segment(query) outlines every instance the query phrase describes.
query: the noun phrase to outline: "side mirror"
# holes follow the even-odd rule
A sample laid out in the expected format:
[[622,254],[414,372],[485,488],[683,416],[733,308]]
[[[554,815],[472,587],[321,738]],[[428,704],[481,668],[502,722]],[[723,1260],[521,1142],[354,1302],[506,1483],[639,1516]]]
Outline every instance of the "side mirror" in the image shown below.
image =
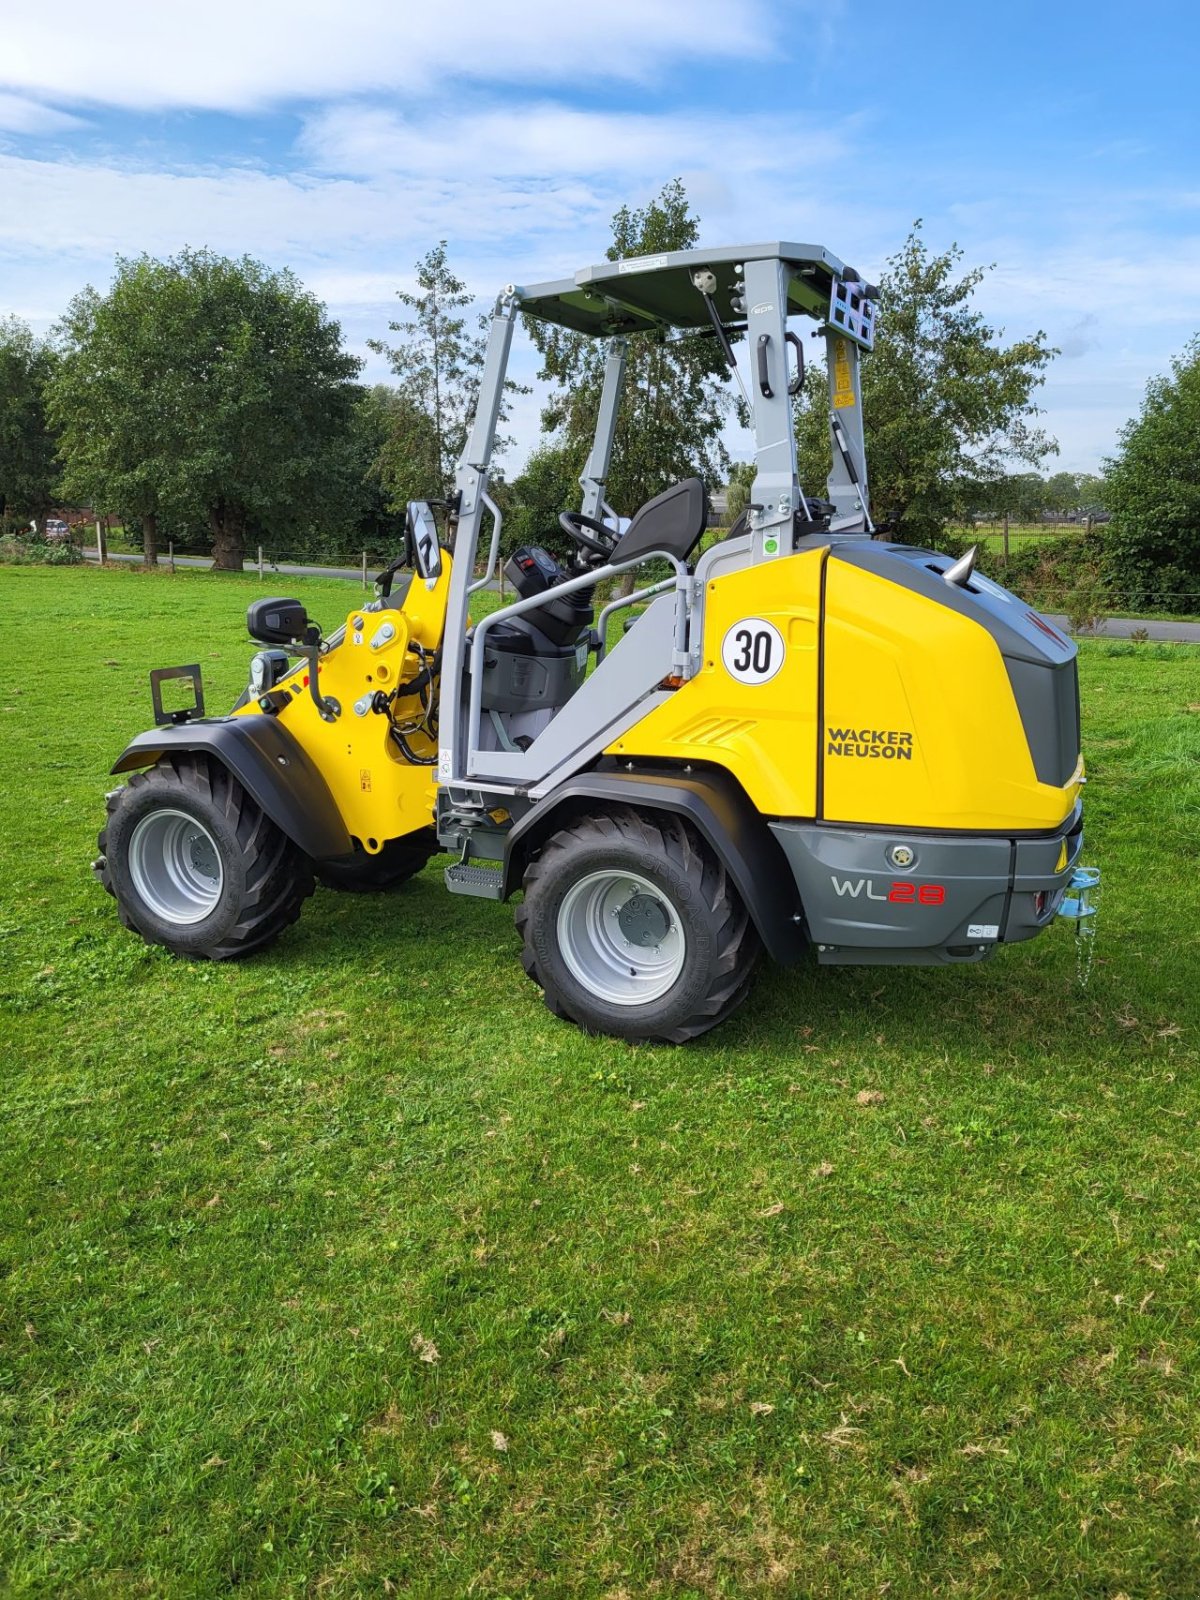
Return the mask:
[[309,622],[305,606],[297,600],[288,598],[267,598],[252,602],[248,607],[246,621],[249,635],[258,642],[270,645],[283,645],[307,641]]
[[407,506],[406,525],[406,549],[409,563],[423,579],[434,579],[439,575],[442,567],[441,554],[436,523],[428,501],[410,501]]

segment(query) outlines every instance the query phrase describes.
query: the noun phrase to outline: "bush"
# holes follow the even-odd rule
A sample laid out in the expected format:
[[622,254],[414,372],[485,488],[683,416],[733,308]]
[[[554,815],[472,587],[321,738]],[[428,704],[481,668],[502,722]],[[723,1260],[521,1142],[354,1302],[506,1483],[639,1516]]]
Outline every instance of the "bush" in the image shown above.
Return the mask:
[[42,564],[54,566],[64,566],[81,564],[83,560],[82,549],[71,540],[47,544],[41,558]]
[[1114,516],[1108,535],[1108,566],[1125,604],[1139,608],[1158,606],[1180,610],[1196,610],[1200,584],[1200,404],[1200,343],[1197,339],[1172,365],[1171,375],[1151,380],[1140,416],[1129,423],[1121,434],[1120,453],[1109,472],[1109,506]]
[[978,568],[1041,611],[1066,612],[1075,626],[1090,626],[1104,611],[1112,609],[1112,597],[1108,589],[1104,538],[1098,530],[1082,530],[1032,542],[1012,552],[1006,565],[1001,553],[981,546]]
[[72,542],[66,541],[50,543],[40,538],[29,538],[21,539],[7,535],[0,538],[0,564],[17,565],[44,565],[59,566],[80,564],[83,558],[81,549]]

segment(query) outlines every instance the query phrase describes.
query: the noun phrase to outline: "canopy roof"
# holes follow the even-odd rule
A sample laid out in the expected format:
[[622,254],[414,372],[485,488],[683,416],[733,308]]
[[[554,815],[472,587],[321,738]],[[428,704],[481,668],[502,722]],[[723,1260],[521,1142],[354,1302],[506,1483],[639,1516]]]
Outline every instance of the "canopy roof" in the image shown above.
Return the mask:
[[[732,304],[743,264],[749,260],[782,260],[790,270],[788,309],[824,319],[828,314],[834,284],[838,279],[858,285],[858,274],[821,246],[778,242],[723,247],[709,250],[679,251],[606,262],[579,270],[573,278],[516,288],[522,311],[533,317],[597,337],[661,328],[708,328],[711,320],[704,299],[693,282],[692,273],[708,269],[717,281],[712,297],[722,321],[742,320],[744,310]],[[861,290],[873,299],[875,290],[864,283]]]

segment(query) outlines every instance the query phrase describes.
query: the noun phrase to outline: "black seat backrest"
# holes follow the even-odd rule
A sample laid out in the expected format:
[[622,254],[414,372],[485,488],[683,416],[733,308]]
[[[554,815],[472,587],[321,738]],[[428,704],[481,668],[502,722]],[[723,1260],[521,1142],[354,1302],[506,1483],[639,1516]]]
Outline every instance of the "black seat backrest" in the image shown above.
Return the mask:
[[699,478],[692,477],[683,480],[647,502],[637,511],[628,529],[617,542],[609,557],[611,563],[621,563],[655,551],[666,551],[684,562],[698,542],[707,525],[707,499],[703,483]]

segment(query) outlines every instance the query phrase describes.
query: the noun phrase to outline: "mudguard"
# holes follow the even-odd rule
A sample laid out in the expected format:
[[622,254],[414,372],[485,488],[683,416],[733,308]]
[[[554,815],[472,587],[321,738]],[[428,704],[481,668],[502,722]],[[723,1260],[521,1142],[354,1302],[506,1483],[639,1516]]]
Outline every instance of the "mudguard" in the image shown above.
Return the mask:
[[270,715],[202,718],[183,723],[155,727],[135,737],[110,770],[115,775],[154,765],[162,756],[176,752],[200,752],[222,762],[267,816],[303,851],[318,861],[352,855],[353,844],[324,778],[298,742]]
[[503,897],[520,887],[527,862],[549,835],[568,824],[572,813],[621,805],[678,814],[694,826],[724,865],[740,895],[769,955],[779,964],[797,960],[806,947],[798,895],[788,862],[765,822],[732,776],[716,768],[696,769],[690,771],[596,770],[580,773],[563,783],[526,815],[507,836],[503,872]]

